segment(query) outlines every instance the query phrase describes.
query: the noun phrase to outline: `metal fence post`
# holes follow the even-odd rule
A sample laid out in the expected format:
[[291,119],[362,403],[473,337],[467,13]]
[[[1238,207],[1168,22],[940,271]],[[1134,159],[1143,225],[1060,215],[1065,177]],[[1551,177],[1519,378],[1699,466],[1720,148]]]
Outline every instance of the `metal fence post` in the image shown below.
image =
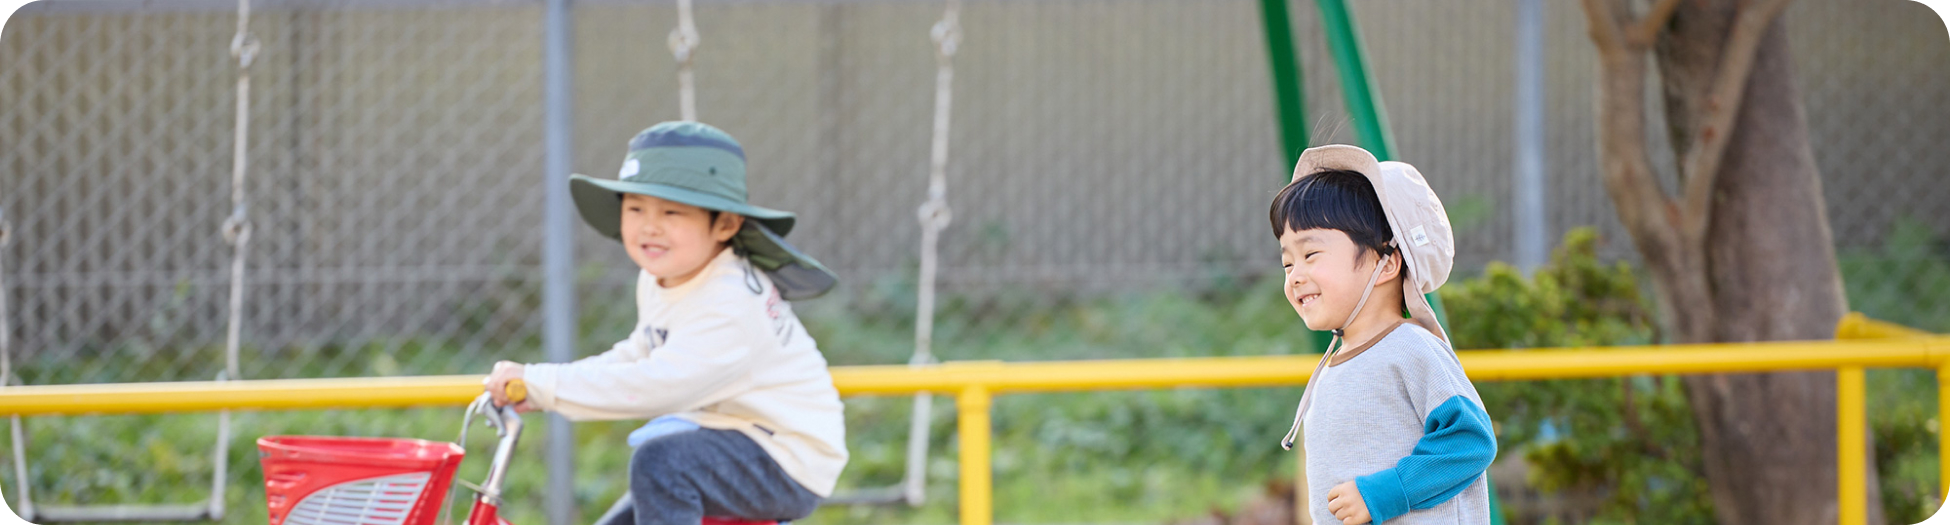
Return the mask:
[[[543,272],[543,344],[546,361],[567,362],[572,359],[577,336],[573,250],[573,217],[567,183],[572,167],[572,115],[573,35],[570,0],[548,0],[545,10],[543,98],[545,114]],[[560,415],[549,414],[545,453],[548,477],[545,510],[551,525],[567,525],[575,521],[573,432],[569,422]]]
[[1863,367],[1844,367],[1836,371],[1838,451],[1838,482],[1840,509],[1840,524],[1845,525],[1861,525],[1867,523],[1866,478],[1866,456],[1865,373]]
[[958,426],[960,441],[960,525],[992,525],[993,515],[991,457],[991,409],[992,395],[987,387],[978,385],[964,388],[957,397]]
[[1533,271],[1547,262],[1550,243],[1547,230],[1545,160],[1545,65],[1543,48],[1545,39],[1544,2],[1540,0],[1517,0],[1514,120],[1515,164],[1513,172],[1513,234],[1515,247],[1513,261],[1526,273]]

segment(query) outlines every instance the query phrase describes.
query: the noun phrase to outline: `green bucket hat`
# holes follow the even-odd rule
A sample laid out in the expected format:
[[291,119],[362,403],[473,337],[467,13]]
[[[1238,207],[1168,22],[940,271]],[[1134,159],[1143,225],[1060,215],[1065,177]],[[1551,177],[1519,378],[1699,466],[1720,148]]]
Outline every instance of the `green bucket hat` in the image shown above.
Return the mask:
[[837,277],[823,265],[785,242],[783,237],[793,229],[797,217],[792,213],[748,204],[745,157],[742,147],[728,134],[712,126],[696,122],[671,121],[658,124],[640,132],[628,143],[629,151],[616,179],[601,179],[579,174],[570,176],[571,195],[584,221],[604,236],[620,240],[621,193],[646,195],[717,211],[738,214],[749,219],[731,241],[734,248],[771,277],[783,298],[788,300],[809,299],[824,294],[837,283]]

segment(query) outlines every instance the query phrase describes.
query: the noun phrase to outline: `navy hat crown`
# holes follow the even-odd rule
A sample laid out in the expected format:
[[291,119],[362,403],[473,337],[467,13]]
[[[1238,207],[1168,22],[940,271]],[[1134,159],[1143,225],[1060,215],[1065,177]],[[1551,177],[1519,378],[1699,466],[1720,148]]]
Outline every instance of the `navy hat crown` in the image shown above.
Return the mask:
[[665,122],[644,130],[638,134],[630,141],[628,146],[631,151],[661,147],[707,147],[722,150],[732,154],[741,160],[745,160],[745,154],[741,145],[727,133],[709,125],[696,122],[674,121]]

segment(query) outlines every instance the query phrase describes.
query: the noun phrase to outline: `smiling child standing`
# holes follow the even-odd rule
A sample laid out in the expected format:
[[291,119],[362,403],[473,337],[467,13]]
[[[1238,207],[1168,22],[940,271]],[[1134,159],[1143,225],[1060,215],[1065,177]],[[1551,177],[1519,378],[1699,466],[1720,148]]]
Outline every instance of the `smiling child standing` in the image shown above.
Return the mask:
[[1454,253],[1450,227],[1441,203],[1414,167],[1401,162],[1378,162],[1368,151],[1352,146],[1332,145],[1306,149],[1296,166],[1293,181],[1276,196],[1268,216],[1281,250],[1284,294],[1309,329],[1333,332],[1336,338],[1310,378],[1283,446],[1290,447],[1297,434],[1304,440],[1308,510],[1316,524],[1489,524],[1488,490],[1485,472],[1497,453],[1490,420],[1425,298],[1447,279]]

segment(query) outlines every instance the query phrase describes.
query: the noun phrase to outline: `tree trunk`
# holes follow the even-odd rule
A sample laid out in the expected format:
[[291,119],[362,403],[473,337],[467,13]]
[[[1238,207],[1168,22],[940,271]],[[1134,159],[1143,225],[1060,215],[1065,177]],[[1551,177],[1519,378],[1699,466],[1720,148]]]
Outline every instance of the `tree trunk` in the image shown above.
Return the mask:
[[[1657,288],[1665,327],[1678,342],[1728,342],[1829,339],[1846,308],[1819,181],[1793,79],[1779,4],[1765,0],[1658,0],[1635,22],[1629,0],[1585,0],[1585,6],[1601,59],[1601,144],[1607,189]],[[1685,380],[1702,436],[1704,466],[1720,524],[1832,524],[1838,519],[1834,376],[1833,372],[1691,376]],[[1680,161],[1681,195],[1672,198],[1655,180],[1645,142],[1643,89],[1648,49],[1657,60],[1669,138]],[[1870,472],[1870,522],[1882,522],[1875,473]]]
[[[1830,339],[1846,307],[1819,180],[1791,70],[1783,23],[1777,18],[1762,37],[1712,195],[1714,202],[1705,241],[1715,322],[1711,342]],[[1834,374],[1830,372],[1688,376],[1689,397],[1702,432],[1705,466],[1719,521],[1728,524],[1834,523],[1838,519],[1836,463]],[[1733,0],[1682,2],[1654,53],[1660,68],[1671,141],[1682,158],[1698,134],[1721,132],[1699,122],[1735,12]],[[1871,523],[1881,523],[1880,506],[1871,504]],[[1872,470],[1870,502],[1878,502]]]

